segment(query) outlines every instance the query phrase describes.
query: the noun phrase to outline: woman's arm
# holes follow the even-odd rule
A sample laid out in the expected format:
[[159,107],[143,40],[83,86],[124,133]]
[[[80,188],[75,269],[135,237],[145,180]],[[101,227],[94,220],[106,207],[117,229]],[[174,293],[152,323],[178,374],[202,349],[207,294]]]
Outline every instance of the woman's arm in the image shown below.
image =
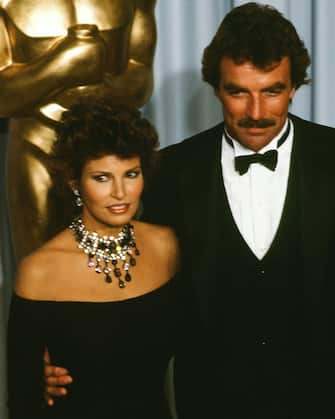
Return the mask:
[[46,317],[46,313],[41,310],[41,306],[39,302],[24,299],[13,294],[10,308],[10,312],[8,326],[7,352],[8,366],[8,403],[10,419],[37,419],[43,416],[43,410],[47,407],[43,396],[44,392],[43,369],[43,353],[45,345],[43,321]]
[[45,292],[45,285],[49,283],[44,278],[48,278],[43,261],[40,257],[39,251],[23,259],[19,265],[14,287],[15,291],[12,297],[10,308],[8,324],[7,350],[8,368],[8,403],[10,419],[44,419],[44,411],[47,407],[44,398],[44,378],[43,371],[44,365],[43,356],[46,344],[47,331],[50,326],[49,314],[47,309],[48,305],[45,301],[40,301],[41,293]]

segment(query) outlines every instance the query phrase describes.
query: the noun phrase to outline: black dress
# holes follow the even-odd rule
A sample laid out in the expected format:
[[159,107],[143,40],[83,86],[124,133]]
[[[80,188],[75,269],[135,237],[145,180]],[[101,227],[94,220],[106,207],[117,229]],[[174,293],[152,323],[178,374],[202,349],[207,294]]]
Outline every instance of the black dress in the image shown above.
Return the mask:
[[[11,304],[8,334],[9,407],[10,419],[44,419],[48,418],[67,419],[166,419],[170,418],[165,395],[164,384],[167,365],[174,352],[179,316],[177,289],[178,279],[174,279],[148,294],[126,300],[110,302],[74,302],[32,301],[14,295]],[[48,347],[53,365],[66,366],[74,380],[68,387],[68,396],[57,399],[54,407],[46,407],[43,398],[44,385],[43,380],[43,354],[45,346]]]

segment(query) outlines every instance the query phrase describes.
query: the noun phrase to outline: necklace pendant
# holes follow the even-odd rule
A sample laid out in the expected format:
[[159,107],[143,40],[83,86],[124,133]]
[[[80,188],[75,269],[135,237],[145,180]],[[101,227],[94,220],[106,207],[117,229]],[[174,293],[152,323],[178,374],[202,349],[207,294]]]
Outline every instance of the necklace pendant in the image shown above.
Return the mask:
[[95,263],[93,259],[93,255],[91,254],[89,254],[88,267],[89,267],[91,268],[95,266]]
[[112,283],[112,279],[110,275],[108,274],[106,274],[105,278],[105,282],[108,283]]
[[134,227],[129,223],[124,225],[117,236],[99,236],[98,233],[88,231],[80,218],[75,218],[69,227],[72,231],[79,248],[88,256],[87,266],[94,269],[97,274],[103,273],[105,277],[104,279],[106,283],[112,283],[112,273],[118,281],[118,285],[121,289],[125,288],[126,284],[133,279],[129,272],[130,268],[136,265],[135,255],[139,257],[140,253],[136,246],[134,231]]

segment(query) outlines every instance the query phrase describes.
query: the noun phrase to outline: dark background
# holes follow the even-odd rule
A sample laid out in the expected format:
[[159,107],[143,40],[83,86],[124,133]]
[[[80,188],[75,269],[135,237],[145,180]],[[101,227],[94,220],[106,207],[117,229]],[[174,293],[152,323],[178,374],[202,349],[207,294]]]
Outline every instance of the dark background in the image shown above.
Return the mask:
[[0,119],[0,133],[5,133],[7,131],[8,121],[7,119],[1,118]]

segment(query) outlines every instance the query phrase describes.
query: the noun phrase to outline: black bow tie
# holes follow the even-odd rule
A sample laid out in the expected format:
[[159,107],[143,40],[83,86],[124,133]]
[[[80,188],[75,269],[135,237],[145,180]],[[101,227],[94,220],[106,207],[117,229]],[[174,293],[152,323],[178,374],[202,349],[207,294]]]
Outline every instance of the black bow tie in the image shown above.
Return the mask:
[[[271,170],[274,171],[277,165],[278,158],[278,154],[277,150],[271,150],[261,154],[255,153],[255,154],[239,156],[235,157],[235,169],[242,175],[248,171],[250,164],[255,163],[259,163]],[[277,147],[279,147],[285,142],[289,135],[290,131],[290,122],[288,122],[287,128],[277,143]],[[227,142],[233,147],[233,143],[225,132],[225,137]]]
[[[259,154],[257,153],[244,156],[239,156],[235,157],[235,169],[242,175],[247,172],[251,163],[259,163],[273,171],[276,169],[278,160],[278,150],[270,150],[263,154]],[[279,139],[277,143],[277,147],[280,147],[286,140],[289,135],[291,128],[291,124],[289,122],[285,131],[283,135]],[[231,140],[225,132],[225,137],[228,143],[233,147],[233,144]]]
[[271,150],[261,154],[255,153],[255,154],[239,156],[235,157],[235,169],[242,175],[248,171],[250,164],[255,163],[259,163],[271,170],[274,171],[276,167],[278,158],[278,154],[277,150]]

